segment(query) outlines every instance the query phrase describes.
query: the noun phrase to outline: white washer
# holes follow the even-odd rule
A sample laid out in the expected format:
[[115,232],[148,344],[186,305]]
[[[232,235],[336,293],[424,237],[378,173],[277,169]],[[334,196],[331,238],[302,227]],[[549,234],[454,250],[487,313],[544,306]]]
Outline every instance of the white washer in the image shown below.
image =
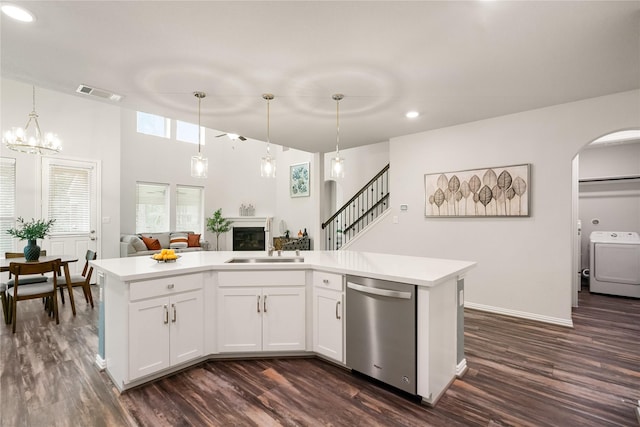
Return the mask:
[[640,298],[640,235],[636,232],[611,232],[597,231],[590,234],[590,274],[589,279],[591,292],[603,293],[607,294]]

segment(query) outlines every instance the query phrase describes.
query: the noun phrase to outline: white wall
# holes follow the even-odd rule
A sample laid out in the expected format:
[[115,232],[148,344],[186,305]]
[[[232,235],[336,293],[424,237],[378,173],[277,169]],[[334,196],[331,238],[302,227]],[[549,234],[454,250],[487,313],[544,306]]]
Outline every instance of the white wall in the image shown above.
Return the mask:
[[[176,185],[186,185],[203,186],[205,190],[205,218],[210,216],[220,207],[225,217],[238,217],[240,204],[255,206],[255,217],[274,216],[272,235],[279,236],[279,221],[283,218],[293,235],[306,227],[312,239],[317,233],[314,227],[319,222],[318,207],[318,189],[314,188],[317,172],[317,157],[310,153],[293,149],[284,150],[278,144],[271,144],[271,153],[276,158],[277,170],[275,179],[260,177],[260,160],[266,153],[266,143],[254,140],[231,142],[227,137],[215,138],[217,132],[207,129],[202,154],[209,160],[208,178],[204,180],[190,177],[190,158],[197,153],[197,145],[136,133],[136,111],[122,110],[122,135],[121,220],[123,233],[135,233],[135,186],[137,181],[164,183],[170,184],[170,211],[175,212],[175,195]],[[310,161],[312,177],[310,197],[291,198],[289,194],[289,165]],[[205,237],[215,249],[215,235],[205,230]],[[227,239],[220,237],[220,250],[227,250]],[[175,229],[175,215],[171,214],[171,229]]]
[[[108,219],[108,223],[100,223],[101,239],[98,246],[98,256],[102,258],[119,257],[120,211],[120,122],[119,107],[86,99],[79,95],[68,94],[36,88],[36,110],[39,115],[39,122],[43,132],[55,132],[62,139],[63,150],[57,157],[101,162],[102,175],[101,218]],[[1,156],[16,158],[17,190],[17,216],[41,218],[39,156],[20,153],[8,149],[2,144],[0,151]],[[0,126],[2,130],[17,126],[24,126],[32,109],[32,85],[2,78],[1,83],[1,116]]]
[[580,152],[579,159],[579,173],[580,179],[598,178],[621,176],[635,176],[639,179],[624,181],[585,182],[580,184],[579,199],[579,215],[582,223],[581,248],[581,269],[589,268],[589,237],[592,231],[633,231],[640,232],[640,142],[631,144],[589,147]]
[[[263,142],[252,140],[233,142],[225,137],[215,138],[215,132],[209,129],[205,130],[205,144],[202,148],[203,157],[208,158],[208,179],[193,178],[190,174],[190,158],[197,153],[197,145],[178,141],[173,138],[167,139],[136,133],[136,111],[122,109],[122,115],[121,195],[122,201],[121,213],[122,233],[135,233],[135,194],[136,182],[140,181],[170,184],[170,209],[171,213],[170,228],[175,230],[175,221],[176,185],[202,186],[205,190],[205,218],[209,217],[220,207],[225,217],[238,217],[241,203],[254,205],[256,216],[273,216],[276,211],[276,189],[275,180],[260,177],[260,160],[266,153],[266,146]],[[205,237],[215,249],[215,235],[205,230]],[[271,149],[277,160],[280,168],[279,150],[273,144]],[[226,250],[225,245],[226,239],[220,238],[220,250]]]
[[[336,180],[336,184],[339,188],[338,193],[342,195],[343,200],[338,200],[338,208],[347,201],[384,167],[389,163],[389,141],[382,142],[343,150],[340,151],[341,156],[345,159],[345,177]],[[324,153],[325,162],[324,175],[327,180],[330,180],[331,157],[335,157],[335,152]]]
[[[390,143],[391,185],[391,213],[374,230],[355,242],[351,249],[469,260],[478,261],[478,266],[467,277],[465,299],[467,306],[567,325],[571,324],[571,241],[573,228],[571,222],[571,160],[583,146],[597,137],[615,130],[637,127],[640,121],[640,91],[623,93],[540,109],[392,139]],[[531,189],[532,193],[531,217],[507,219],[502,218],[454,219],[424,217],[424,174],[522,163],[532,163]],[[408,204],[410,210],[400,213],[399,204]],[[398,224],[393,223],[393,216],[398,216]]]
[[[292,237],[297,236],[298,231],[306,229],[314,245],[318,234],[319,215],[316,202],[319,198],[318,187],[314,182],[318,175],[316,170],[318,166],[315,160],[315,156],[311,153],[293,149],[287,149],[286,151],[278,150],[278,159],[276,179],[277,193],[277,207],[274,219],[272,236],[280,236],[279,222],[283,220]],[[310,162],[310,197],[291,197],[289,189],[289,183],[290,165]]]

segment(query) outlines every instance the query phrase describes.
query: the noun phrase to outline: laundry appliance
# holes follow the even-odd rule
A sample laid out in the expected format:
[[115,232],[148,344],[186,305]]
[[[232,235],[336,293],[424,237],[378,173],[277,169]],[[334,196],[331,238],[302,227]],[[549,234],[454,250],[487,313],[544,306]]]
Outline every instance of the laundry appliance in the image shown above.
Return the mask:
[[640,298],[640,235],[636,232],[625,232],[595,231],[590,234],[590,261],[589,288],[592,292],[631,297]]

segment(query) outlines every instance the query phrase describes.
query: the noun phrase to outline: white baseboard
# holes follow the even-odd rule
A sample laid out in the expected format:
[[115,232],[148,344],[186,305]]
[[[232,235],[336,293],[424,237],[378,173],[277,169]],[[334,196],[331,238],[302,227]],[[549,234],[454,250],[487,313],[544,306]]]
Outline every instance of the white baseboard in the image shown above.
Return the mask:
[[573,323],[571,319],[565,319],[546,316],[533,313],[513,310],[469,302],[465,302],[465,307],[472,309],[499,314],[547,323],[573,328]]
[[466,358],[465,358],[457,365],[456,370],[456,377],[461,378],[463,377],[467,370],[468,369],[467,364]]
[[106,369],[106,360],[101,357],[99,356],[101,355],[96,355],[95,363],[96,365],[99,369],[101,371],[105,369]]

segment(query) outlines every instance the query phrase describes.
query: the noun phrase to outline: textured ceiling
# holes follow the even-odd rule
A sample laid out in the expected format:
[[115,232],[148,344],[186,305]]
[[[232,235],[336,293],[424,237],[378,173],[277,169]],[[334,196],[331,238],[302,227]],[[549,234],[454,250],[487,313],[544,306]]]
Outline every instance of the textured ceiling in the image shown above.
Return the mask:
[[[266,106],[261,94],[268,92],[276,95],[271,104],[271,142],[313,152],[328,152],[335,148],[336,126],[334,92],[346,94],[340,105],[340,141],[343,148],[385,141],[392,137],[638,88],[640,84],[640,1],[423,2],[419,1],[336,2],[322,1],[273,2],[161,1],[15,1],[35,13],[37,21],[29,26],[1,16],[1,76],[72,94],[80,83],[123,94],[122,106],[193,122],[197,121],[197,102],[191,92],[204,90],[208,95],[202,103],[202,122],[206,127],[265,141],[266,137]],[[411,121],[403,116],[407,110],[418,110],[422,116]]]

